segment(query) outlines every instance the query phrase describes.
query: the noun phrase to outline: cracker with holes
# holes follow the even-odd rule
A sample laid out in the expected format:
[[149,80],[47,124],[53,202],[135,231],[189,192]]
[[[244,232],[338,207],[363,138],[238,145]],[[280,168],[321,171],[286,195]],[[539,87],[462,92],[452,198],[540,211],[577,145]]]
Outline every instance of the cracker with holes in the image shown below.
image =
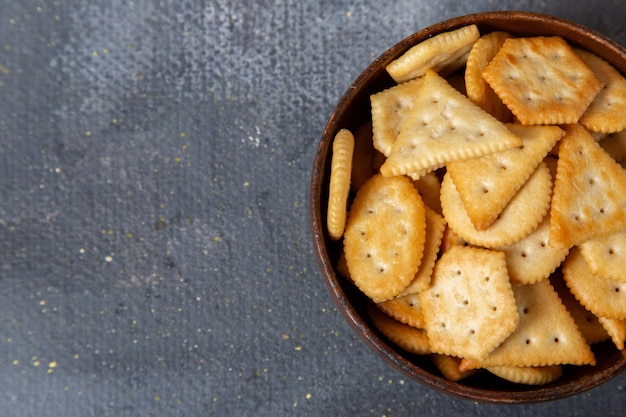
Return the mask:
[[422,259],[417,274],[411,282],[398,296],[401,296],[418,293],[428,288],[430,284],[432,273],[438,254],[446,224],[444,218],[429,208],[425,206],[426,212],[425,216],[426,224],[426,234]]
[[495,31],[480,37],[473,46],[468,56],[464,77],[467,97],[473,102],[502,122],[508,122],[512,120],[512,114],[482,76],[482,72],[495,56],[507,38],[511,37],[510,33],[499,31]]
[[536,229],[549,210],[552,187],[552,178],[546,164],[542,162],[501,213],[500,217],[486,230],[476,230],[466,211],[462,200],[450,175],[446,174],[442,182],[441,195],[442,210],[444,217],[454,232],[464,240],[474,245],[490,248],[497,248],[512,244],[526,237]]
[[510,382],[527,385],[544,385],[554,381],[562,376],[563,370],[562,365],[552,365],[548,366],[530,367],[506,366],[497,366],[487,367],[486,370],[497,376]]
[[602,82],[563,38],[556,37],[508,38],[483,73],[484,78],[521,123],[526,125],[545,124],[576,124],[589,105],[603,87]]
[[590,131],[606,133],[612,133],[622,131],[626,128],[626,84],[626,78],[610,64],[591,52],[577,49],[577,53],[599,78],[603,82],[604,87],[590,104],[580,119],[580,123]]
[[431,287],[420,294],[426,328],[432,352],[477,360],[482,360],[515,330],[519,319],[503,254],[497,251],[461,246],[454,246],[442,255],[435,267]]
[[327,214],[327,227],[329,236],[334,240],[338,240],[342,237],[345,227],[347,207],[347,202],[350,190],[350,186],[352,169],[352,160],[354,148],[354,136],[348,129],[341,129],[336,135],[333,142],[333,147],[329,185],[329,192]]
[[587,263],[579,249],[576,247],[571,250],[562,267],[563,272],[563,276],[567,286],[579,302],[596,316],[615,319],[626,319],[626,283],[619,282],[603,277],[592,274],[588,267]]
[[373,138],[373,144],[375,148],[385,156],[389,155],[393,146],[408,115],[414,107],[417,95],[423,83],[423,78],[419,78],[399,85],[394,86],[370,96]]
[[451,162],[447,166],[447,172],[454,183],[467,213],[471,220],[476,230],[486,230],[500,215],[509,202],[531,175],[535,172],[537,167],[565,132],[556,126],[526,126],[511,124],[507,124],[508,129],[522,140],[521,146],[475,158]]
[[544,280],[537,283],[528,285],[516,284],[512,285],[520,318],[519,324],[513,333],[483,361],[464,360],[460,367],[462,369],[471,369],[479,367],[510,366],[534,367],[566,364],[583,365],[595,365],[595,357],[591,349],[577,327],[573,319],[562,303],[560,299],[548,280]]
[[350,209],[344,235],[344,248],[346,261],[351,278],[360,290],[376,302],[381,302],[396,296],[406,288],[414,278],[418,270],[423,254],[426,226],[425,209],[421,196],[406,177],[384,177],[376,174],[359,190]]
[[405,296],[402,296],[376,304],[381,311],[400,322],[414,327],[423,329],[424,325],[424,321],[423,314],[418,294],[413,293]]
[[526,237],[510,245],[499,248],[505,255],[507,263],[510,278],[513,282],[525,284],[531,284],[547,278],[556,270],[566,257],[569,251],[569,247],[564,246],[556,247],[549,246],[550,217],[548,213],[535,231]]
[[389,340],[408,352],[416,354],[430,354],[430,343],[427,335],[425,331],[398,321],[384,313],[374,306],[369,305],[367,310],[370,318],[375,327]]
[[609,335],[612,341],[619,350],[623,350],[625,346],[626,336],[626,319],[611,319],[600,317],[599,321],[605,329]]
[[413,111],[407,117],[387,159],[381,167],[381,173],[386,176],[401,175],[416,172],[424,173],[434,170],[451,161],[480,156],[521,145],[521,139],[515,135],[502,123],[473,103],[465,96],[449,85],[446,80],[433,71],[427,71]]
[[415,45],[402,55],[387,65],[386,69],[390,76],[398,83],[402,83],[423,76],[428,69],[444,74],[450,74],[465,65],[469,51],[474,43],[481,36],[476,25],[469,25],[464,27],[436,35]]
[[626,283],[626,231],[622,231],[614,234],[603,236],[587,241],[579,246],[582,254],[587,262],[590,272],[596,275],[602,276],[619,282]]
[[571,246],[581,244],[591,239],[626,229],[626,171],[606,153],[581,125],[565,125],[566,134],[561,140],[551,210],[550,241],[559,246]]

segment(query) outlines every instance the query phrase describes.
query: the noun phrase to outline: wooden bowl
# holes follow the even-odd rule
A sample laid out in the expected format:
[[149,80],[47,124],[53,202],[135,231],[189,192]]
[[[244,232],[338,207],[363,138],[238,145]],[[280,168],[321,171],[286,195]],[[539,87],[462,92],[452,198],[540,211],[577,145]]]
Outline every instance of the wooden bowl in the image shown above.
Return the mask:
[[330,116],[324,130],[315,156],[310,188],[310,219],[314,246],[322,276],[336,304],[354,330],[379,356],[408,377],[429,387],[455,396],[472,400],[493,403],[527,403],[554,400],[577,394],[595,387],[611,379],[626,369],[626,354],[619,351],[608,341],[592,346],[598,362],[596,366],[565,366],[563,376],[555,382],[542,386],[528,386],[508,383],[486,372],[459,382],[451,382],[443,378],[427,357],[407,353],[384,338],[372,325],[365,310],[368,301],[363,294],[345,279],[337,274],[335,268],[342,244],[329,240],[326,231],[326,211],[332,146],[332,140],[339,128],[347,128],[353,131],[371,118],[369,96],[395,84],[385,70],[387,64],[401,55],[412,46],[434,35],[475,23],[483,34],[491,31],[502,30],[518,36],[559,35],[574,45],[591,51],[608,61],[620,71],[626,75],[626,50],[618,44],[602,35],[581,25],[546,15],[512,11],[479,13],[455,18],[431,26],[411,35],[389,49],[367,67],[349,87]]

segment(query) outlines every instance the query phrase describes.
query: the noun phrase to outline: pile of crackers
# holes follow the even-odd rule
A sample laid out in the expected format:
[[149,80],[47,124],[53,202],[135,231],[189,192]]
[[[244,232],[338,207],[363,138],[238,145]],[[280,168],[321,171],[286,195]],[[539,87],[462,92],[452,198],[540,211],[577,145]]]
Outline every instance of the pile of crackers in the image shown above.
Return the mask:
[[371,96],[371,120],[353,132],[343,129],[334,137],[327,220],[329,238],[344,242],[337,270],[370,299],[370,320],[386,338],[407,352],[429,356],[447,379],[457,381],[484,369],[514,383],[544,385],[561,377],[564,365],[594,365],[597,361],[591,345],[606,341],[623,351],[626,333],[626,79],[612,65],[591,52],[579,49],[558,36],[519,37],[499,31],[482,34],[474,24],[434,36],[416,45],[387,66],[387,72],[398,84]]

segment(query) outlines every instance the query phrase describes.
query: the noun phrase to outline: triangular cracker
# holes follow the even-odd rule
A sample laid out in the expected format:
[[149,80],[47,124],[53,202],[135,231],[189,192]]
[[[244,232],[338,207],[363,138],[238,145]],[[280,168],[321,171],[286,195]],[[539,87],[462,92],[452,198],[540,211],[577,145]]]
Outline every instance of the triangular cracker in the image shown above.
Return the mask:
[[419,297],[417,294],[413,293],[406,296],[402,296],[389,300],[377,304],[377,307],[386,314],[402,323],[418,328],[424,328],[424,318]]
[[442,255],[435,267],[431,287],[420,294],[425,322],[425,328],[429,338],[432,351],[436,353],[482,360],[516,328],[519,319],[506,267],[504,256],[501,252],[462,246],[454,246]]
[[549,37],[507,38],[495,57],[483,72],[483,77],[522,124],[528,125],[537,124],[559,124],[576,123],[587,107],[602,88],[602,83],[598,78],[562,37],[553,36]]
[[471,102],[468,98],[449,85],[446,80],[430,69],[424,77],[424,81],[413,110],[406,120],[388,158],[381,168],[381,173],[386,176],[401,175],[413,172],[437,168],[446,162],[480,156],[521,145],[521,139],[509,131],[506,126]]
[[625,345],[626,337],[626,319],[611,319],[600,317],[599,320],[607,332],[610,336],[612,341],[619,350],[623,350]]
[[604,87],[592,102],[580,119],[579,123],[591,131],[607,133],[618,132],[626,129],[626,78],[610,64],[598,56],[588,51],[577,49],[576,51],[583,60],[594,72],[604,84]]
[[615,319],[626,319],[626,283],[622,283],[599,276],[593,275],[589,269],[586,261],[577,246],[571,250],[562,267],[563,275],[566,285],[579,302],[586,308],[598,317],[603,317]]
[[476,25],[469,25],[457,29],[442,33],[427,39],[410,48],[407,52],[387,65],[386,70],[397,83],[401,83],[422,76],[430,69],[447,74],[451,73],[465,64],[469,50],[480,35]]
[[551,218],[550,241],[561,246],[572,246],[600,236],[614,233],[626,229],[626,171],[607,154],[581,125],[566,125],[566,136],[561,140],[551,208]]
[[522,146],[480,157],[447,163],[447,171],[455,184],[467,212],[476,230],[485,230],[497,219],[501,212],[511,199],[536,169],[538,165],[564,134],[563,130],[556,126],[526,126],[511,124],[506,124],[510,131],[522,139]]
[[593,274],[605,277],[620,282],[626,283],[626,231],[622,231],[617,233],[590,240],[580,245],[581,252],[587,262],[589,269]]
[[599,142],[600,146],[617,162],[623,167],[626,168],[626,130],[619,132],[615,133],[611,133],[603,137]]
[[564,364],[595,364],[595,357],[589,346],[548,280],[544,280],[531,285],[513,284],[513,289],[520,317],[520,321],[516,330],[496,349],[482,362],[466,361],[461,365],[461,369],[467,368],[499,366],[542,366]]

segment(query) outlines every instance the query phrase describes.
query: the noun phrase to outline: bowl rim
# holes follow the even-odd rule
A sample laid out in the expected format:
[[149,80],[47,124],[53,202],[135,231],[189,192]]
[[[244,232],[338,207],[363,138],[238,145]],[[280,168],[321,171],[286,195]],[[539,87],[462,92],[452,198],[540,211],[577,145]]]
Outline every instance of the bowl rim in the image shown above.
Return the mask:
[[626,369],[626,353],[622,352],[622,357],[589,379],[575,380],[563,384],[542,386],[529,389],[494,391],[453,382],[423,369],[412,362],[400,353],[368,326],[348,297],[336,276],[327,249],[330,244],[325,237],[324,188],[322,180],[329,170],[328,156],[331,139],[341,126],[342,113],[359,94],[368,94],[362,90],[370,84],[382,67],[417,43],[435,34],[451,30],[471,23],[495,27],[513,27],[512,33],[524,29],[525,25],[539,25],[548,22],[553,26],[547,32],[561,31],[561,35],[570,42],[591,50],[608,60],[609,56],[619,57],[619,63],[609,61],[626,75],[626,49],[616,42],[602,34],[579,23],[545,14],[522,11],[489,11],[454,17],[424,28],[408,36],[389,48],[367,66],[348,87],[330,115],[322,133],[314,158],[309,194],[309,205],[310,225],[315,253],[322,276],[335,303],[348,323],[366,344],[394,368],[411,379],[436,390],[464,399],[497,404],[531,403],[555,400],[584,392],[612,379]]

